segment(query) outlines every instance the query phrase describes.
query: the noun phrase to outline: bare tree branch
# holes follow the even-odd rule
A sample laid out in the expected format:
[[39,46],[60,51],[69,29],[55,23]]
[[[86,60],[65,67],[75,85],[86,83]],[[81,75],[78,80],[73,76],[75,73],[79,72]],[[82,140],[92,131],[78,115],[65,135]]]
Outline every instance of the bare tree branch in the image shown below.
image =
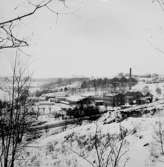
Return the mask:
[[44,1],[44,3],[42,3],[35,5],[33,3],[34,9],[32,11],[17,17],[4,21],[0,22],[0,49],[12,48],[16,48],[28,46],[30,45],[25,40],[19,39],[14,35],[13,31],[12,24],[17,21],[20,21],[25,18],[33,15],[39,10],[42,8],[46,7],[49,4],[54,0],[46,0],[48,1]]
[[0,26],[4,26],[6,24],[11,23],[17,21],[19,21],[24,18],[32,15],[38,10],[46,6],[54,0],[49,0],[44,3],[42,4],[35,5],[35,7],[32,11],[21,16],[15,17],[17,18],[10,19],[6,21],[2,22],[0,22]]

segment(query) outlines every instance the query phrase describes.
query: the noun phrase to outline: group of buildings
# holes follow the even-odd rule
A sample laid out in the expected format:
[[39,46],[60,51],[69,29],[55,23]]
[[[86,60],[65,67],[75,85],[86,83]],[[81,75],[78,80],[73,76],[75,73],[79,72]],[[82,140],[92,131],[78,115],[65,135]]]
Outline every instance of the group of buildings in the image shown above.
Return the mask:
[[[153,95],[149,93],[148,93],[144,95],[140,92],[136,91],[137,92],[130,91],[125,93],[114,93],[106,94],[102,96],[92,96],[84,97],[78,100],[74,101],[73,100],[71,101],[66,99],[66,102],[70,105],[74,105],[79,103],[80,102],[85,104],[87,101],[87,104],[89,99],[91,102],[92,100],[92,105],[93,103],[98,106],[100,106],[101,105],[114,107],[128,105],[138,105],[142,104],[151,103],[153,100]],[[88,100],[86,100],[87,98]]]
[[125,93],[120,92],[116,92],[108,93],[100,95],[92,95],[94,94],[86,95],[69,95],[65,93],[67,92],[57,92],[45,94],[43,96],[37,97],[33,97],[35,98],[31,100],[37,104],[37,107],[43,109],[44,111],[46,107],[50,111],[52,111],[52,108],[58,103],[67,106],[66,108],[72,107],[83,106],[82,108],[86,108],[88,106],[100,106],[109,107],[107,106],[115,107],[119,106],[136,105],[134,104],[138,105],[147,103],[151,103],[153,100],[153,96],[152,94],[148,92],[145,94],[139,91],[132,91],[131,86],[131,79],[132,71],[130,67],[129,78],[129,91],[123,92]]
[[102,97],[104,104],[105,105],[109,106],[113,106],[114,108],[114,106],[129,105],[137,104],[138,105],[147,103],[151,103],[153,100],[153,95],[150,93],[148,93],[144,95],[140,92],[139,91],[133,92],[135,91],[129,91],[125,93],[114,93],[105,95]]
[[150,93],[148,93],[144,95],[141,92],[137,91],[129,91],[125,93],[111,93],[105,94],[101,96],[81,96],[83,95],[70,96],[64,95],[66,96],[46,96],[44,99],[43,97],[38,99],[38,104],[41,106],[46,106],[44,105],[51,106],[56,104],[54,103],[59,103],[64,104],[70,106],[75,106],[79,104],[90,105],[90,104],[98,106],[109,106],[113,107],[127,105],[134,105],[134,104],[138,105],[147,103],[151,103],[153,100],[153,95]]

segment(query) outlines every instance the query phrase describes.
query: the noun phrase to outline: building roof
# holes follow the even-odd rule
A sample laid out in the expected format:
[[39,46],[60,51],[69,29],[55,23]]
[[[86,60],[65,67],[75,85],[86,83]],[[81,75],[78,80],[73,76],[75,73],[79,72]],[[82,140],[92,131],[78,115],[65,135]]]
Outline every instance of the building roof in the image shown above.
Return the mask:
[[110,94],[105,94],[104,97],[111,97],[119,95],[124,95],[120,93],[108,93]]
[[143,94],[141,92],[137,91],[136,92],[132,91],[129,91],[125,93],[125,96],[143,96]]
[[68,96],[70,97],[66,97],[66,101],[73,102],[77,102],[86,98],[87,97],[77,96]]
[[43,102],[39,102],[38,105],[55,105],[55,103],[53,102],[45,101],[41,101]]

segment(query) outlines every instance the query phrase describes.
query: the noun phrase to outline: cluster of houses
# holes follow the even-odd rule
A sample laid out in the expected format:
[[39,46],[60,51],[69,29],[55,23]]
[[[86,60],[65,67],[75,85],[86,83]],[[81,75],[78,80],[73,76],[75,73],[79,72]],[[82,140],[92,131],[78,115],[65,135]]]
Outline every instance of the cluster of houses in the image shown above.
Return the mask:
[[144,95],[140,92],[139,91],[133,92],[134,91],[130,91],[123,94],[124,93],[115,93],[105,94],[102,96],[83,96],[67,97],[64,99],[62,99],[61,103],[64,103],[70,105],[75,105],[79,103],[80,102],[85,104],[87,101],[87,104],[89,99],[90,101],[90,103],[100,106],[99,105],[109,106],[113,107],[125,105],[134,105],[134,104],[138,105],[142,104],[151,103],[153,100],[153,95],[150,93],[148,93]]
[[135,91],[129,91],[123,94],[124,93],[115,93],[104,95],[103,98],[104,104],[108,106],[112,106],[115,107],[113,106],[129,105],[137,104],[138,105],[147,103],[151,103],[153,100],[153,95],[150,93],[148,93],[144,95],[142,93],[138,91],[134,92]]
[[83,106],[83,108],[85,108],[89,106],[96,106],[101,107],[103,106],[104,108],[109,106],[112,107],[123,106],[134,105],[138,105],[142,104],[151,103],[153,100],[153,95],[150,93],[148,93],[144,95],[141,92],[137,91],[129,91],[125,93],[112,93],[104,94],[101,96],[81,96],[83,95],[70,96],[62,94],[58,95],[54,94],[50,94],[43,96],[45,97],[40,97],[36,98],[36,97],[30,99],[33,101],[34,101],[37,107],[37,110],[39,110],[45,113],[49,113],[54,111],[53,110],[55,109],[55,106],[60,104],[64,108]]

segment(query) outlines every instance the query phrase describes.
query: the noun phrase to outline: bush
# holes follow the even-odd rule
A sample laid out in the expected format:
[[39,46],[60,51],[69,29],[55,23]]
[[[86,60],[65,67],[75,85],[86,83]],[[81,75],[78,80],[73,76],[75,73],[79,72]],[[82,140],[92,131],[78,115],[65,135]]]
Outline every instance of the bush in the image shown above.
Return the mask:
[[85,108],[81,107],[81,108],[76,107],[73,109],[68,109],[66,112],[66,113],[69,117],[78,118],[87,116],[91,117],[89,118],[95,120],[100,116],[96,116],[100,114],[99,109],[96,107],[95,107],[90,106]]

